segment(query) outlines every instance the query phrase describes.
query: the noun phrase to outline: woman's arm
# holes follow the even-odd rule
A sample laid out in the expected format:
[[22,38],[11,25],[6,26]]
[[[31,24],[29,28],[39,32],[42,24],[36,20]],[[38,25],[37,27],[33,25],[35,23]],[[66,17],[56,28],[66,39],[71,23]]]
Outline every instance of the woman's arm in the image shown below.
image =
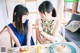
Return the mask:
[[52,36],[43,31],[40,33],[47,39],[52,42],[56,41],[53,39],[56,38]]
[[[59,25],[59,22],[58,21],[55,22],[53,26],[53,32],[52,35],[50,35],[41,30],[41,28],[39,28],[40,29],[42,35],[44,36],[46,39],[50,40],[52,42],[56,41],[54,39],[57,33],[57,30],[58,30],[58,25]],[[52,35],[54,35],[52,36]],[[53,37],[54,36],[54,37]]]
[[29,20],[28,25],[28,29],[27,40],[27,45],[30,46],[30,42],[32,33],[32,24]]
[[57,18],[53,26],[53,30],[52,34],[54,37],[57,36],[58,32],[59,34],[60,23],[58,19]]
[[16,45],[16,46],[20,47],[18,46],[21,46],[19,41],[13,32],[9,26],[7,26],[7,28],[11,38],[12,38]]
[[36,38],[39,42],[40,44],[44,44],[44,42],[41,38],[40,35],[39,24],[39,19],[36,19]]
[[7,26],[5,26],[2,30],[1,32],[0,30],[0,34],[4,32],[2,31],[6,31],[7,30]]

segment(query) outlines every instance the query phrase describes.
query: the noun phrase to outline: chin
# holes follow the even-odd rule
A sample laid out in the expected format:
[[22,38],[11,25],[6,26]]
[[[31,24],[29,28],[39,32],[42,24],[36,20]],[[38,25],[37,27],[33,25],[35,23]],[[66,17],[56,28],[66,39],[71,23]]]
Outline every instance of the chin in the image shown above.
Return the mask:
[[24,25],[25,22],[26,21],[22,22]]

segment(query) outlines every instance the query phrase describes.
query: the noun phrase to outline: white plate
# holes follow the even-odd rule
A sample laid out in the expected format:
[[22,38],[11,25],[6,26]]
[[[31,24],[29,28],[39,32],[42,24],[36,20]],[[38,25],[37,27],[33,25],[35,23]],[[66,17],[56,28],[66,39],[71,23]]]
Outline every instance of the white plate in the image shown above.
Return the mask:
[[[58,46],[58,45],[65,45],[66,47],[65,53],[76,53],[76,49],[73,46],[70,45],[65,43],[55,43],[50,46],[50,51],[51,53],[62,53],[62,52],[57,52],[55,48],[56,48],[56,46]],[[64,53],[64,52],[63,53]]]

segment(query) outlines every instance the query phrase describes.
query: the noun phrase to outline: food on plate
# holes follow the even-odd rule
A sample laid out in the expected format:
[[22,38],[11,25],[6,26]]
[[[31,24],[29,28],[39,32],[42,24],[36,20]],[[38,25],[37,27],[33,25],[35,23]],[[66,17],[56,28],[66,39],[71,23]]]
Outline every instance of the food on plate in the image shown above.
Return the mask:
[[24,48],[26,49],[21,48],[19,49],[20,53],[28,53],[29,49],[30,48]]
[[56,46],[54,50],[55,50],[55,53],[71,53],[71,49],[66,45],[64,44],[60,44]]
[[56,47],[56,51],[60,52],[64,52],[64,51],[66,48],[66,46],[64,45],[57,45]]

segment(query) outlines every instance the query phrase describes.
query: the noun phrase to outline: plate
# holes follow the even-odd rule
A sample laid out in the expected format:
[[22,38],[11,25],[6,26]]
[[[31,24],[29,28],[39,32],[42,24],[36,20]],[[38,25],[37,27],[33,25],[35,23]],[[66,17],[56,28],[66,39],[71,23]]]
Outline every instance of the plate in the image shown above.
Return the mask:
[[[69,44],[66,44],[66,43],[54,43],[54,44],[52,44],[49,49],[51,53],[61,53],[61,52],[57,52],[55,51],[56,46],[58,46],[58,45],[65,45],[66,46],[66,48],[69,48],[66,50],[69,53],[70,52],[70,53],[76,53],[76,49],[73,46]],[[69,52],[68,51],[69,51]]]
[[[19,52],[20,48],[21,48],[23,49],[27,47],[16,47],[17,48],[9,49],[7,53],[20,53],[20,50]],[[30,47],[30,50],[26,53],[36,53],[36,49],[34,47]]]
[[[30,47],[28,52],[26,53],[35,53],[36,51],[35,47]],[[20,53],[20,51],[18,52]]]

